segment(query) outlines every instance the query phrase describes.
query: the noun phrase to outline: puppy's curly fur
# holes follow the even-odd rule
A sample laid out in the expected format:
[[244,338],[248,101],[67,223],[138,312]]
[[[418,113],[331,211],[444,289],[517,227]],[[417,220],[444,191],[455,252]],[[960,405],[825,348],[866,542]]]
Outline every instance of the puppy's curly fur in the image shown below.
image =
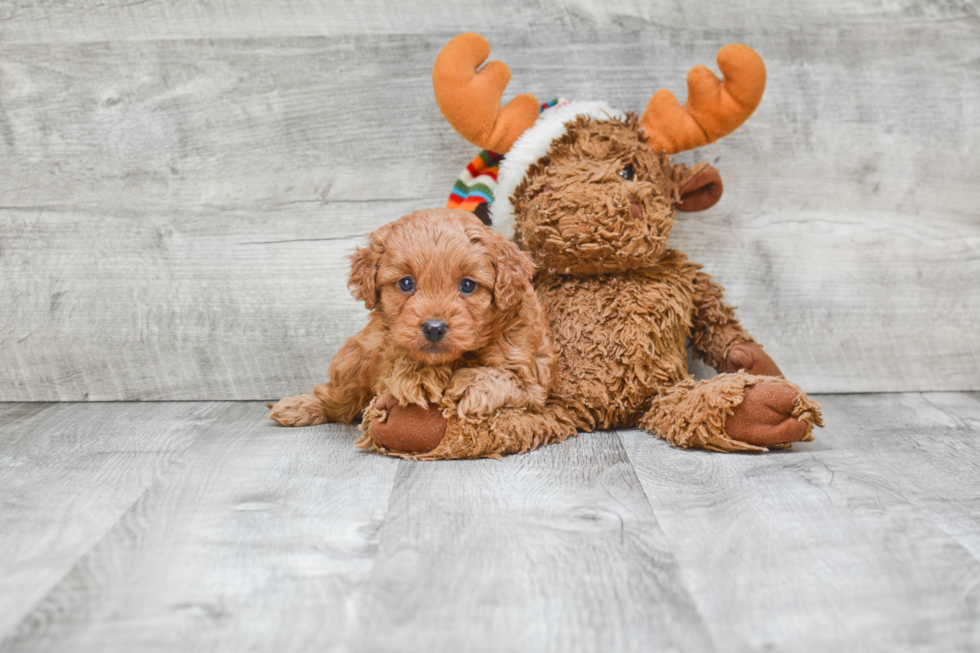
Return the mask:
[[[447,209],[432,209],[412,213],[369,234],[369,243],[352,254],[348,288],[371,311],[368,325],[341,348],[330,365],[329,382],[315,387],[312,393],[282,399],[272,407],[268,417],[288,427],[334,422],[354,422],[376,397],[385,397],[387,405],[437,407],[453,422],[483,423],[499,410],[542,411],[551,386],[555,353],[548,324],[531,285],[534,265],[529,256],[467,212]],[[425,333],[426,326],[441,322],[446,327],[443,334]]]

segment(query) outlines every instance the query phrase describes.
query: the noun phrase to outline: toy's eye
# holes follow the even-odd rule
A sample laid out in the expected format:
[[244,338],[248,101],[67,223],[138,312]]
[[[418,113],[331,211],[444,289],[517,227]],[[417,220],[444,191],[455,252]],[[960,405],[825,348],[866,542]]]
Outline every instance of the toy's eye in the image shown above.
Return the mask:
[[618,173],[624,179],[628,181],[633,180],[634,176],[634,170],[632,165],[627,165],[623,170]]
[[469,278],[465,278],[460,281],[459,288],[460,292],[465,295],[470,295],[476,290],[477,286],[476,282]]
[[400,291],[407,294],[413,292],[415,288],[415,280],[411,276],[407,276],[402,278],[398,282],[398,287]]

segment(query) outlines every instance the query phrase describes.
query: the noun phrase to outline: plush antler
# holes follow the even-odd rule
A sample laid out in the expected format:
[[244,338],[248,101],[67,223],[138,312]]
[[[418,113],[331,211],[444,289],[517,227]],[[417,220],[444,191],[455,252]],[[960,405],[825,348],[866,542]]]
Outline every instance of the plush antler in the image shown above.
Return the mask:
[[640,122],[647,142],[656,151],[665,151],[671,154],[706,145],[734,131],[751,115],[761,100],[766,80],[765,66],[760,56],[747,46],[733,43],[720,49],[717,56],[717,63],[724,77],[722,82],[705,66],[696,66],[687,74],[688,98],[684,107],[680,106],[673,94],[666,90],[658,90],[649,101]]
[[498,153],[506,153],[520,135],[534,124],[539,114],[538,102],[532,95],[522,94],[515,97],[504,108],[500,106],[501,97],[510,79],[510,69],[500,61],[491,62],[478,72],[477,68],[489,57],[490,45],[480,34],[464,33],[455,37],[444,46],[436,59],[433,70],[433,85],[437,103],[443,114],[456,131],[476,146]]

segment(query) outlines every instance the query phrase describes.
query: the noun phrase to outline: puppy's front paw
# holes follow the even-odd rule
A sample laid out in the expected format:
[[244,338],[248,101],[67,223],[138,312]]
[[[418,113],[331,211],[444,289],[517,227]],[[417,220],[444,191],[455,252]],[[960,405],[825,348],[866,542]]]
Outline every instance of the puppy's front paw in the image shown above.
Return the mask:
[[308,394],[284,398],[270,406],[271,410],[267,416],[284,426],[304,426],[322,424],[328,421],[322,402],[312,394]]
[[443,407],[453,407],[461,419],[483,420],[487,419],[507,402],[509,394],[508,380],[494,371],[470,368],[458,371],[444,394]]
[[499,406],[488,401],[486,396],[481,396],[480,392],[467,392],[452,403],[455,403],[456,411],[460,418],[474,420],[482,420],[490,417]]

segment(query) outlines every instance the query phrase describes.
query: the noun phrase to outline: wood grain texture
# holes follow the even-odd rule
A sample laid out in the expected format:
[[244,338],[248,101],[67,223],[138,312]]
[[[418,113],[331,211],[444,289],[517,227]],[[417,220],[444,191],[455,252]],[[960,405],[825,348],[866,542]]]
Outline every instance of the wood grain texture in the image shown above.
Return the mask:
[[976,2],[729,3],[722,7],[580,2],[521,4],[486,13],[453,3],[435,12],[412,4],[150,2],[130,5],[14,2],[1,9],[0,92],[0,307],[0,400],[278,398],[324,380],[326,363],[365,314],[344,292],[345,254],[359,235],[412,209],[442,204],[454,177],[475,152],[445,124],[431,95],[429,72],[434,55],[449,36],[466,28],[483,31],[514,73],[508,96],[523,90],[547,97],[598,98],[638,111],[655,88],[669,87],[683,97],[683,75],[695,63],[711,64],[717,47],[732,40],[749,43],[764,56],[770,73],[766,97],[753,119],[727,139],[680,158],[713,162],[722,171],[727,195],[708,213],[682,216],[672,240],[725,285],[745,324],[793,380],[812,392],[980,389],[980,223],[975,219],[980,190],[980,24]]
[[[976,478],[931,476],[923,468],[943,456],[918,453],[900,441],[912,432],[965,453],[961,466],[977,465],[973,433],[949,432],[939,411],[920,417],[908,432],[890,430],[878,421],[882,415],[910,415],[924,400],[915,395],[873,395],[855,404],[872,410],[837,410],[850,399],[826,398],[827,429],[815,434],[815,442],[795,445],[790,451],[762,456],[716,454],[678,450],[641,432],[622,432],[621,438],[712,638],[733,650],[855,650],[878,651],[975,650],[980,643],[980,563],[965,547],[965,533],[977,523],[961,516],[959,538],[934,520],[934,514],[954,515],[965,506],[954,499],[946,510],[937,488],[955,488],[961,497],[978,491]],[[922,510],[930,495],[937,506],[932,513]],[[877,454],[894,442],[895,455]],[[847,432],[847,447],[837,439]]]
[[602,651],[973,651],[980,647],[980,560],[977,556],[980,395],[932,393],[821,397],[828,423],[813,442],[765,456],[680,451],[641,431],[595,433],[502,461],[414,463],[357,451],[354,427],[333,425],[288,430],[267,422],[261,404],[144,403],[0,404],[0,652],[75,651]]
[[54,406],[56,404],[33,402],[35,403],[0,403],[0,425],[4,425],[0,433],[0,451],[2,451],[5,444],[18,437],[18,428],[22,423],[32,421],[42,412]]
[[833,27],[887,22],[897,24],[960,21],[978,18],[980,11],[975,1],[941,2],[917,0],[844,0],[816,3],[788,3],[777,0],[735,0],[719,4],[702,0],[680,3],[649,3],[638,0],[568,0],[557,2],[537,0],[499,0],[491,11],[466,11],[466,5],[457,2],[443,3],[441,12],[422,0],[371,0],[351,3],[280,0],[265,3],[206,0],[177,4],[159,0],[123,3],[90,4],[79,2],[8,0],[0,16],[0,33],[7,42],[68,42],[288,36],[333,36],[353,33],[407,34],[514,29],[523,30],[532,24],[538,32],[659,26],[674,29],[798,29],[802,26]]
[[831,434],[836,441],[868,462],[919,511],[922,517],[935,523],[980,560],[980,400],[963,393],[932,393],[924,395],[907,395],[887,401],[876,395],[828,396],[821,401],[828,413],[834,415],[837,427]]
[[588,434],[526,455],[493,460],[440,463],[403,463],[395,483],[387,519],[381,528],[378,560],[367,589],[352,651],[589,651],[714,650],[708,636],[625,453],[612,434]]
[[[178,399],[197,394],[232,396],[273,397],[307,389],[313,379],[325,380],[333,349],[366,323],[366,313],[349,295],[344,284],[348,252],[358,241],[358,236],[332,231],[328,220],[293,215],[274,220],[234,211],[237,236],[231,240],[222,228],[198,213],[136,213],[127,217],[67,220],[58,215],[33,217],[20,211],[6,227],[17,234],[4,259],[22,270],[38,264],[52,273],[45,279],[28,272],[17,279],[23,290],[16,293],[6,317],[10,339],[18,345],[0,349],[0,363],[16,393],[34,401],[56,394],[57,399]],[[308,352],[295,347],[300,342],[309,343]],[[78,248],[79,240],[90,242],[90,247]]]
[[34,403],[0,407],[0,552],[0,641],[56,585],[171,463],[226,409],[215,404],[63,404],[50,407]]
[[354,598],[369,572],[377,549],[377,532],[388,503],[398,461],[362,453],[353,446],[356,429],[337,425],[286,430],[265,419],[262,404],[234,404],[125,514],[0,645],[0,651],[267,650],[337,650],[350,635],[348,629],[356,620]]

